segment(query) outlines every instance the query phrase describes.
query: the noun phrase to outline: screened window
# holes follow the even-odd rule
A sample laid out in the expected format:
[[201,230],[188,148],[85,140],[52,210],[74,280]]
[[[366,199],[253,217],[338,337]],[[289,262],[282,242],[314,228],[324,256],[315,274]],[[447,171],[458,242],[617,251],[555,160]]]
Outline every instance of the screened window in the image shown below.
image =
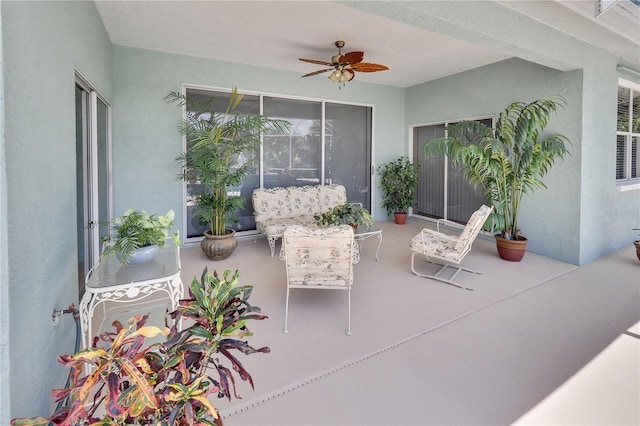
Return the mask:
[[638,174],[640,161],[638,154],[638,145],[640,141],[640,86],[620,80],[618,88],[617,115],[616,173],[616,180],[621,181],[625,181],[640,178]]

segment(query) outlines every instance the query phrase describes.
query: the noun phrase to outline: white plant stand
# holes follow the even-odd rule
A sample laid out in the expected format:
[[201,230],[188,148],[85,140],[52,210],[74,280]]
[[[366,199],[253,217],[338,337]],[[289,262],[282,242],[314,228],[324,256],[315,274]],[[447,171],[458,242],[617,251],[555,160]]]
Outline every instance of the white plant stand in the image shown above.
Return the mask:
[[[92,320],[95,308],[101,304],[105,308],[105,319],[109,311],[125,304],[136,305],[157,301],[149,296],[155,293],[164,291],[170,300],[172,309],[176,309],[183,294],[183,284],[180,277],[181,266],[179,248],[173,244],[167,243],[159,251],[154,259],[143,263],[124,265],[115,256],[103,257],[95,268],[88,275],[84,294],[80,304],[80,313],[83,348],[87,348],[91,345]],[[114,307],[107,308],[106,303]]]

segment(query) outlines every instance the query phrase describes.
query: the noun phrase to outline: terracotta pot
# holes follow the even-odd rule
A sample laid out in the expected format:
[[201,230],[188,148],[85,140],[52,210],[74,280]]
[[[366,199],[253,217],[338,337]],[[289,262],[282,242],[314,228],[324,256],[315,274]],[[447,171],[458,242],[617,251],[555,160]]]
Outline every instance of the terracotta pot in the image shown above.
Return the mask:
[[526,249],[527,239],[524,237],[518,237],[518,240],[511,240],[503,238],[500,234],[496,234],[495,237],[498,252],[500,257],[504,260],[517,262],[521,261],[524,256]]
[[400,225],[404,225],[406,221],[407,217],[407,213],[394,213],[395,223]]
[[640,240],[636,241],[634,241],[634,245],[636,250],[636,254],[639,261],[640,259]]
[[237,245],[237,241],[234,230],[226,230],[226,234],[221,236],[212,235],[208,229],[205,233],[205,237],[201,242],[201,248],[205,255],[211,260],[223,260],[229,257],[235,249]]

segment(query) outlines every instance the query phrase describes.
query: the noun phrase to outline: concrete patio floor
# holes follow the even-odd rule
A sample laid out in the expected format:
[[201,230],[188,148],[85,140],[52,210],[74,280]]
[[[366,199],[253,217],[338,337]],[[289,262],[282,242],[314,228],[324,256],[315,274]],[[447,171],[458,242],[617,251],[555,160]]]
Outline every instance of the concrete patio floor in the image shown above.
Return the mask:
[[[282,334],[286,285],[284,262],[270,256],[266,239],[243,239],[228,260],[210,262],[197,247],[182,248],[182,278],[185,286],[206,267],[210,270],[240,269],[241,283],[255,286],[250,300],[270,318],[248,326],[256,334],[248,340],[255,347],[270,346],[271,353],[239,357],[254,379],[255,391],[246,382],[238,385],[241,400],[214,400],[227,425],[457,424],[476,425],[513,424],[640,424],[640,265],[632,245],[581,267],[529,253],[519,264],[500,260],[491,238],[478,238],[463,264],[486,272],[482,275],[461,274],[458,279],[476,290],[471,292],[411,274],[409,240],[427,223],[411,219],[403,227],[390,222],[377,223],[384,230],[379,262],[375,260],[376,238],[366,240],[360,263],[356,264],[352,297],[352,336],[346,336],[347,298],[345,293],[292,289],[289,316],[289,334]],[[139,308],[160,322],[167,305],[160,303]],[[425,263],[419,266],[426,270],[435,266]]]

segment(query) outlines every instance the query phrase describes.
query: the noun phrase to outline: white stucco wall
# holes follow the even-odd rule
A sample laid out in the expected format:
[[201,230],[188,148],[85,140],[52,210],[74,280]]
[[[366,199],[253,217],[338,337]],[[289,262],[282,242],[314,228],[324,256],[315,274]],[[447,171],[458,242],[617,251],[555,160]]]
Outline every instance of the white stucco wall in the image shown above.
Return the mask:
[[[406,153],[406,127],[404,123],[404,89],[352,82],[341,90],[325,78],[303,79],[295,73],[211,60],[116,46],[113,65],[116,105],[113,112],[114,196],[114,212],[120,212],[130,207],[147,209],[151,211],[165,211],[171,207],[176,213],[176,224],[182,224],[182,184],[174,179],[179,170],[175,159],[182,150],[182,139],[175,129],[182,112],[173,104],[169,105],[162,99],[171,91],[180,91],[183,83],[225,88],[236,86],[244,91],[374,105],[374,166]],[[379,206],[381,197],[376,174],[372,196],[373,215],[379,220],[387,217]]]
[[78,69],[107,96],[111,96],[111,45],[92,2],[44,2],[2,1],[3,72],[4,78],[4,114],[6,191],[2,190],[2,198],[10,210],[6,214],[3,208],[1,218],[7,220],[6,234],[2,228],[2,240],[8,250],[0,252],[0,261],[8,261],[8,274],[3,270],[1,279],[3,293],[8,279],[8,302],[3,298],[3,308],[9,306],[10,332],[0,336],[2,347],[8,344],[10,349],[10,363],[1,367],[9,369],[9,377],[2,377],[2,387],[9,392],[10,406],[3,404],[11,417],[49,415],[52,407],[49,391],[64,384],[67,371],[55,361],[58,354],[74,352],[75,325],[71,315],[61,319],[58,326],[52,326],[52,312],[78,303],[77,284],[75,122],[74,69]]
[[631,244],[638,234],[632,228],[640,228],[640,191],[619,192],[616,187],[615,172],[616,153],[615,148],[616,135],[617,93],[618,75],[616,71],[616,63],[606,55],[595,53],[588,57],[588,64],[584,69],[583,92],[583,149],[581,177],[582,182],[580,197],[581,207],[579,220],[580,224],[580,262],[584,263]]
[[9,336],[10,325],[9,314],[9,286],[8,269],[7,234],[7,195],[4,128],[4,78],[3,65],[4,59],[2,37],[2,10],[0,6],[0,424],[7,424],[10,418],[9,406],[10,402],[10,354],[9,339],[3,336]]

